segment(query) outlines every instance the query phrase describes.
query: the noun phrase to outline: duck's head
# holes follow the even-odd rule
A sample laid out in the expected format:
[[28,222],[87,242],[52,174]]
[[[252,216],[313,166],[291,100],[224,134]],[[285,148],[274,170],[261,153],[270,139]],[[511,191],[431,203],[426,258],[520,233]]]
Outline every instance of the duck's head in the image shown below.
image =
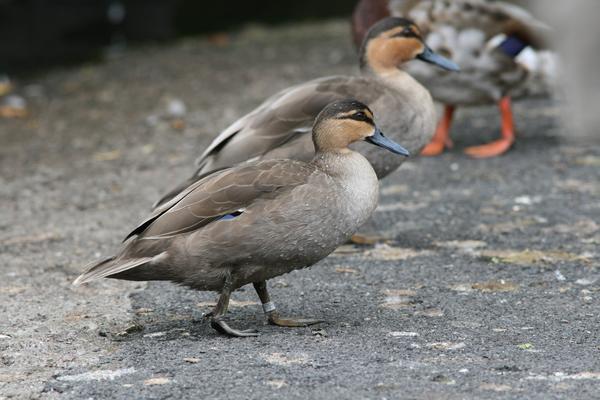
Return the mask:
[[349,99],[334,102],[329,104],[320,112],[315,121],[313,129],[313,139],[317,152],[349,152],[348,146],[354,142],[365,141],[388,150],[394,153],[408,157],[409,153],[405,148],[384,136],[375,123],[372,111],[364,104],[356,100]]
[[450,71],[459,71],[460,69],[454,62],[437,54],[425,44],[418,27],[410,19],[395,17],[389,17],[383,19],[370,28],[363,42],[360,52],[361,68],[369,68],[375,72],[385,72],[399,67],[406,62],[416,59],[433,64]]

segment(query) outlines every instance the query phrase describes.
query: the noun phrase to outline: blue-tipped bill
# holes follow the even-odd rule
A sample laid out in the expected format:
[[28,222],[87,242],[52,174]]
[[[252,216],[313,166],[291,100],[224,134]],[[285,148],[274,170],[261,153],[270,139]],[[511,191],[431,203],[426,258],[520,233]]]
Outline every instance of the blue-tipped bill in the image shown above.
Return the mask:
[[364,139],[370,143],[388,150],[392,152],[406,157],[410,156],[410,153],[405,148],[393,141],[384,136],[384,134],[378,129],[380,128],[375,128],[375,131],[373,135]]
[[425,50],[421,54],[416,57],[421,60],[438,66],[446,70],[457,72],[459,72],[460,68],[457,64],[450,60],[436,53],[429,47],[425,45]]

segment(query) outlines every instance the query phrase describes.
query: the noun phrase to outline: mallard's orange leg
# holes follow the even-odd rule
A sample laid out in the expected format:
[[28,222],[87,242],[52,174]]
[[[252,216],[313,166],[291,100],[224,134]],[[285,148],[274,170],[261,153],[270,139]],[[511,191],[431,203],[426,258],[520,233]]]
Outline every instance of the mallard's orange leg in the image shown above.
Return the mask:
[[488,144],[477,146],[468,147],[465,151],[465,153],[475,158],[485,158],[498,156],[508,151],[515,141],[515,136],[514,121],[511,106],[511,98],[507,96],[500,99],[499,106],[502,122],[502,127],[501,138]]
[[434,136],[430,143],[422,150],[421,154],[425,156],[435,156],[441,154],[444,150],[444,148],[453,148],[453,143],[449,134],[455,108],[453,105],[445,105],[444,114],[438,125]]

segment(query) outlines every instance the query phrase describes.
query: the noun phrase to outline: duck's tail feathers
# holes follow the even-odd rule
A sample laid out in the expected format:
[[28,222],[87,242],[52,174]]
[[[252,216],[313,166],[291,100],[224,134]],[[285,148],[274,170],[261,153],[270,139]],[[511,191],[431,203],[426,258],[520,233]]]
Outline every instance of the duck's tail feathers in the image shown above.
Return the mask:
[[157,257],[161,256],[163,253],[154,257],[145,257],[126,260],[119,260],[114,257],[110,257],[98,262],[89,263],[86,267],[88,270],[77,278],[73,283],[74,286],[78,286],[96,279],[102,278],[120,273],[121,272],[143,265],[150,262]]

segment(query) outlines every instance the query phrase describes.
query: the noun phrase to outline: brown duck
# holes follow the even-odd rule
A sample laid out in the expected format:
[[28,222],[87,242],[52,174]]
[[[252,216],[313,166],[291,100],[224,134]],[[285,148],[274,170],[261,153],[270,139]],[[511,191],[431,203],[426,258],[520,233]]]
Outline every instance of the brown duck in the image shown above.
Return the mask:
[[167,280],[199,290],[217,291],[221,294],[217,304],[210,315],[212,327],[222,333],[234,336],[255,336],[255,330],[240,331],[232,328],[224,321],[231,293],[242,286],[253,283],[270,323],[282,326],[306,326],[320,321],[305,319],[286,319],[280,317],[269,297],[266,284],[268,279],[314,264],[328,255],[348,239],[366,221],[377,206],[378,194],[378,180],[373,168],[364,156],[347,148],[354,142],[365,141],[400,155],[408,156],[407,150],[384,136],[373,121],[373,114],[367,106],[355,100],[333,102],[319,114],[314,124],[312,137],[316,153],[310,161],[282,160],[268,160],[244,164],[216,172],[203,178],[157,209],[127,236],[119,254],[94,264],[73,283],[79,284],[103,277],[130,280]]
[[[169,200],[205,174],[249,160],[286,158],[307,161],[313,157],[315,150],[309,133],[315,117],[323,107],[333,101],[349,98],[355,98],[371,107],[377,115],[381,128],[394,140],[403,143],[412,154],[418,154],[433,136],[436,117],[432,99],[428,91],[400,67],[409,61],[417,59],[452,71],[459,70],[455,64],[436,54],[424,44],[418,29],[409,19],[389,17],[379,22],[370,29],[363,42],[360,52],[360,76],[331,76],[310,81],[285,89],[266,100],[263,104],[228,127],[209,145],[197,160],[198,168],[192,177],[171,191],[154,205],[159,205]],[[384,154],[365,145],[359,145],[354,148],[368,159],[380,179],[397,169],[402,164],[403,160],[390,154]]]

